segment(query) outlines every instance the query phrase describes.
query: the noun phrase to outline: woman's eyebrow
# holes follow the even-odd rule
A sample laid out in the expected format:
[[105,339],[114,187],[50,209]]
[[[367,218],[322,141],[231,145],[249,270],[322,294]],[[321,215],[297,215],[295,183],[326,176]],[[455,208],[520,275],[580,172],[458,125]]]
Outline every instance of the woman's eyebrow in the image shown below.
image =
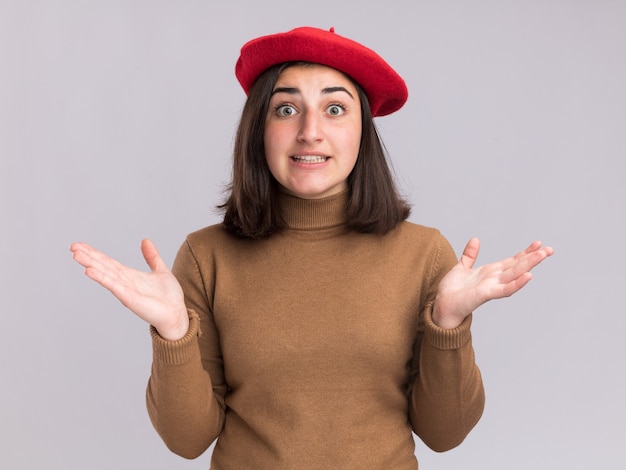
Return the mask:
[[272,96],[277,93],[298,94],[301,92],[298,88],[288,87],[278,87],[273,90],[271,94]]
[[[321,94],[329,94],[337,92],[346,92],[354,101],[354,97],[345,87],[339,86],[333,87],[327,87],[321,90]],[[302,93],[298,88],[290,87],[278,87],[273,90],[271,94],[272,96],[277,93],[285,93],[294,95]]]
[[354,101],[354,97],[345,87],[341,86],[336,86],[334,87],[329,87],[325,88],[322,90],[322,94],[330,94],[336,92],[343,92],[347,93]]

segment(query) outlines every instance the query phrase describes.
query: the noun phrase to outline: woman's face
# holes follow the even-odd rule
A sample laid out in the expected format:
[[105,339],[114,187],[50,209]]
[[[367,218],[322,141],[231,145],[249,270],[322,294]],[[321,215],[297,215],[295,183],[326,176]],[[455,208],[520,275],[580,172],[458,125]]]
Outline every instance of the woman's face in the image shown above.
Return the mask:
[[274,87],[265,123],[264,138],[266,159],[271,173],[286,192],[295,196],[309,199],[326,197],[347,189],[347,178],[356,164],[361,138],[361,110],[357,90],[347,77],[335,69],[320,65],[302,65],[287,68],[280,74]]

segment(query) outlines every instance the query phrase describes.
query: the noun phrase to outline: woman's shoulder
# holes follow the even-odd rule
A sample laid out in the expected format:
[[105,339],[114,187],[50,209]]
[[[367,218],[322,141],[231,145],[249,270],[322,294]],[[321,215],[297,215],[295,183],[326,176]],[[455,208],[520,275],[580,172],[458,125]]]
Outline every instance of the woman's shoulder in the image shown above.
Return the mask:
[[210,225],[193,231],[186,236],[186,242],[193,246],[211,245],[228,243],[236,240],[227,230],[221,222],[216,224]]
[[398,227],[400,244],[403,244],[407,253],[411,252],[421,256],[426,255],[435,265],[444,265],[449,268],[457,263],[457,256],[452,246],[446,237],[437,228],[419,224],[409,221],[403,221]]
[[216,224],[210,225],[194,231],[187,235],[185,242],[193,251],[195,251],[239,249],[244,245],[249,244],[250,240],[238,237],[229,232],[222,222]]
[[201,240],[206,239],[219,238],[227,234],[223,224],[222,223],[218,223],[212,225],[206,226],[191,232],[186,236],[187,240]]
[[411,221],[405,220],[398,224],[396,229],[401,236],[414,237],[418,237],[422,239],[436,240],[444,238],[439,229],[429,226],[416,223]]
[[446,237],[437,228],[416,223],[409,221],[403,221],[395,228],[396,238],[395,242],[406,247],[406,249],[416,251],[422,253],[427,252],[444,253],[455,256],[450,243]]
[[238,256],[241,251],[240,241],[229,233],[221,223],[220,224],[210,225],[192,232],[188,234],[180,247],[176,258],[177,262],[175,264],[181,269],[186,266],[191,266],[198,265],[203,270],[219,259],[228,260]]

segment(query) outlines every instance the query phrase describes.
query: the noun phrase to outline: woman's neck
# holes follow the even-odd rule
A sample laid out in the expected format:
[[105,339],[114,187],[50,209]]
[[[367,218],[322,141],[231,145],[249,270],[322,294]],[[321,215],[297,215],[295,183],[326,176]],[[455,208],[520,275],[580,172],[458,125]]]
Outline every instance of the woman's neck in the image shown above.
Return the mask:
[[329,228],[343,225],[346,220],[346,211],[349,191],[346,191],[327,197],[319,199],[302,199],[282,193],[279,196],[285,220],[289,229],[302,230],[313,230]]

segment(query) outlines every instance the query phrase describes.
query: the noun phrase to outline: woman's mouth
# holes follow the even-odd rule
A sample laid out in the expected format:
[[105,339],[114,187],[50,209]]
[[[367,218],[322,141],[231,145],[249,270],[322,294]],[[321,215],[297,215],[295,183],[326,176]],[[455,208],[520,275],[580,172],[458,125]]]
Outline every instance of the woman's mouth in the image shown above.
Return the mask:
[[311,155],[308,155],[304,156],[292,156],[291,159],[296,162],[299,163],[323,163],[329,159],[331,157],[323,156]]

